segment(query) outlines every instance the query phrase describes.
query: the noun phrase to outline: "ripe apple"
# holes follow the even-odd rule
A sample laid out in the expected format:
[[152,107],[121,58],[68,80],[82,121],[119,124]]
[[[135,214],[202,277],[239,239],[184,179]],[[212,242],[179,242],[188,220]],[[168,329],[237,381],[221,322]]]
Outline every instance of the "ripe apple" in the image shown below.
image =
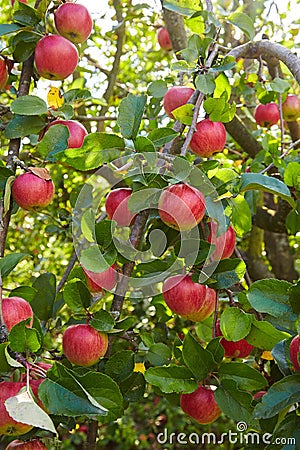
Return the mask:
[[[29,1],[27,0],[17,0],[22,3],[26,3]],[[15,0],[11,0],[11,5],[14,6]]]
[[88,324],[78,324],[69,326],[64,332],[62,341],[63,351],[67,359],[73,364],[86,367],[92,366],[98,362],[101,357],[105,355],[108,345],[108,335],[105,333],[99,332]]
[[164,96],[163,101],[163,105],[166,113],[170,118],[174,119],[172,111],[186,104],[194,92],[194,88],[183,86],[173,86],[168,89]]
[[8,70],[6,62],[4,58],[0,57],[0,90],[4,89],[6,86],[8,78]]
[[47,450],[47,447],[38,439],[30,439],[32,440],[23,441],[19,440],[15,440],[9,443],[9,444],[6,448],[6,450],[11,450],[15,449],[20,450]]
[[285,121],[290,122],[295,121],[299,118],[300,114],[300,100],[298,96],[293,94],[288,94],[285,100],[282,105],[282,107],[283,117]]
[[106,270],[102,272],[96,273],[86,269],[82,266],[87,283],[88,289],[93,293],[101,293],[103,288],[108,291],[112,290],[116,284],[117,280],[117,274],[115,270],[113,265]]
[[168,51],[168,50],[172,50],[172,45],[170,37],[168,32],[166,28],[162,27],[160,27],[157,32],[157,39],[159,44],[161,48]]
[[195,322],[199,322],[204,320],[211,315],[215,308],[216,300],[216,294],[214,290],[205,285],[193,282],[189,275],[175,275],[166,279],[163,284],[162,293],[165,301],[169,308],[175,313],[184,318]]
[[93,28],[93,23],[92,18],[89,12],[86,7],[80,4],[71,2],[67,2],[60,5],[56,11],[54,15],[54,19],[56,28],[59,34],[66,38],[75,43],[81,43],[87,40],[91,33]]
[[[32,309],[30,305],[27,301],[20,297],[11,297],[7,298],[3,298],[2,303],[2,310],[4,321],[9,332],[13,326],[20,322],[29,318],[33,318],[33,313]],[[30,325],[32,327],[32,320]]]
[[300,336],[298,335],[296,335],[292,340],[290,344],[290,350],[289,348],[290,355],[290,359],[296,372],[300,372],[300,366],[298,358],[300,351]]
[[217,234],[218,225],[215,221],[211,221],[208,225],[210,231],[208,237],[208,241],[216,246],[215,250],[211,256],[212,259],[217,260],[228,258],[233,254],[236,243],[236,234],[231,224],[226,231],[226,232],[219,236]]
[[258,400],[262,398],[267,392],[268,391],[260,391],[256,392],[253,396],[253,399]]
[[213,422],[220,416],[222,412],[215,400],[214,395],[214,390],[209,386],[203,386],[199,385],[197,389],[193,392],[189,394],[180,394],[180,405],[183,411],[188,415],[194,419],[200,424],[209,424]]
[[164,189],[159,199],[158,206],[158,210],[161,220],[169,226],[181,231],[186,231],[195,227],[202,219],[205,213],[206,203],[204,195],[197,189],[187,184],[180,184],[172,185]]
[[56,35],[47,35],[40,39],[36,45],[35,54],[35,62],[36,68],[40,76],[52,80],[62,80],[66,78],[74,72],[78,63],[78,51],[74,44],[62,36]]
[[0,383],[0,434],[15,436],[24,434],[31,430],[33,426],[26,424],[18,422],[11,418],[6,409],[4,402],[9,398],[14,396],[18,394],[19,392],[26,384],[25,382],[18,382],[4,381]]
[[51,126],[56,125],[64,125],[68,127],[69,133],[68,144],[68,148],[81,148],[85,137],[88,133],[86,129],[81,123],[74,120],[69,120],[57,119],[49,124],[47,128],[47,131]]
[[[220,342],[225,351],[225,357],[232,358],[244,358],[248,357],[251,353],[253,351],[254,347],[245,340],[247,339],[242,339],[238,341],[234,342],[235,341],[229,341],[224,338],[223,337],[220,341]],[[220,327],[220,321],[217,321],[216,326],[216,336],[223,336]]]
[[263,104],[259,104],[255,109],[254,114],[254,118],[257,124],[261,126],[268,127],[274,125],[279,121],[280,117],[279,109],[277,104],[273,102],[269,102],[271,103]]
[[224,149],[226,141],[226,130],[222,122],[214,122],[207,118],[199,122],[196,126],[196,130],[193,135],[190,143],[190,147],[193,152],[198,155],[202,157],[210,157],[213,153],[220,152]]
[[131,213],[128,206],[129,199],[132,193],[132,188],[118,188],[109,192],[106,198],[105,206],[107,215],[110,220],[116,221],[118,226],[130,226],[132,223],[137,213]]
[[31,210],[35,208],[40,208],[45,207],[50,204],[54,196],[55,188],[51,178],[47,179],[42,178],[30,172],[27,172],[15,178],[12,187],[12,195],[16,203],[22,208],[26,210]]

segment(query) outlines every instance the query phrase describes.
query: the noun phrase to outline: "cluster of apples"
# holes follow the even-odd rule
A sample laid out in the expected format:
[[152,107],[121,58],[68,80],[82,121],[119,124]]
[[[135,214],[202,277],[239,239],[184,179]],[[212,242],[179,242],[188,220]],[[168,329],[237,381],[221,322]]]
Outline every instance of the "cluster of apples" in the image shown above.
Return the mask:
[[71,2],[67,2],[60,5],[55,12],[54,19],[56,29],[59,34],[46,35],[38,41],[35,51],[35,65],[39,75],[47,79],[54,80],[63,80],[72,74],[75,70],[77,66],[79,57],[77,47],[73,44],[77,44],[85,42],[92,32],[93,22],[90,13],[84,5]]
[[[273,102],[269,102],[269,103],[257,105],[254,112],[254,118],[257,124],[264,127],[269,127],[273,125],[277,124],[280,118],[280,114],[278,105]],[[292,94],[288,94],[285,100],[282,105],[283,118],[286,122],[290,122],[295,121],[300,117],[300,100],[297,95]]]

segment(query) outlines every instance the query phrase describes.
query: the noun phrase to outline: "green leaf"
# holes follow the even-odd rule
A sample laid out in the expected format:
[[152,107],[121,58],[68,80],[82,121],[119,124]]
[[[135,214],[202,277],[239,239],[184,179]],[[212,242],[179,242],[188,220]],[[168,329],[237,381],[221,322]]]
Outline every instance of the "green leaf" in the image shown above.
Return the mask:
[[144,394],[145,390],[146,384],[144,377],[141,372],[136,372],[132,374],[132,375],[121,382],[120,387],[122,393],[124,397],[125,401],[132,402],[136,402],[143,399]]
[[82,265],[85,269],[90,270],[93,272],[98,273],[102,272],[106,270],[116,262],[117,252],[115,248],[109,249],[104,253],[102,253],[98,245],[91,245],[81,252],[80,257],[80,261]]
[[291,286],[289,290],[289,301],[294,312],[299,315],[300,313],[300,304],[299,300],[300,296],[300,281],[295,285]]
[[149,362],[153,365],[157,366],[161,366],[165,364],[168,364],[171,358],[172,354],[171,349],[166,345],[162,343],[156,343],[152,345],[151,345],[147,354],[147,358]]
[[[207,344],[206,350],[210,352],[213,356],[214,360],[217,364],[221,363],[224,357],[224,349],[222,345],[220,343],[220,337],[213,339]],[[206,328],[210,328],[209,331],[209,335],[208,339],[211,339],[211,326]],[[197,335],[199,335],[200,327],[196,329]],[[202,322],[202,325],[207,325]],[[199,324],[198,324],[196,325],[201,325]]]
[[13,101],[10,107],[12,112],[16,114],[32,116],[46,114],[48,110],[47,104],[44,100],[37,96],[33,95],[25,95],[27,96],[22,96]]
[[174,247],[174,251],[177,256],[185,259],[185,264],[189,266],[190,264],[195,266],[200,264],[206,260],[211,249],[212,245],[206,241],[199,239],[188,239],[183,239],[175,243]]
[[7,351],[6,351],[8,344],[7,342],[3,342],[5,343],[0,343],[0,373],[4,373],[9,371],[10,370],[10,366],[6,357],[6,355]]
[[[187,19],[186,20],[185,22],[187,26],[191,31],[200,35],[201,34],[205,32],[205,22],[201,12],[197,12]],[[201,55],[202,56],[203,56],[202,52]],[[202,46],[201,49],[202,51]]]
[[161,194],[161,190],[154,188],[146,188],[145,190],[143,189],[133,192],[130,197],[128,203],[129,210],[133,213],[142,211],[152,206],[157,205],[158,199]]
[[278,318],[289,317],[295,321],[297,317],[293,313],[292,309],[289,302],[289,290],[292,285],[286,281],[274,279],[265,279],[254,282],[249,288],[246,294],[249,302],[256,311],[263,313],[267,313],[274,317]]
[[153,143],[156,148],[159,148],[163,146],[174,139],[178,136],[177,132],[170,128],[166,128],[162,127],[164,128],[157,128],[148,133],[148,137]]
[[0,267],[1,275],[2,279],[6,278],[19,263],[20,262],[24,259],[30,256],[30,255],[23,253],[13,253],[2,257],[0,260]]
[[31,393],[23,389],[27,388],[22,388],[20,392],[16,395],[7,399],[5,402],[5,407],[8,413],[16,422],[20,422],[26,424],[42,429],[49,431],[52,433],[57,434],[55,427],[51,419],[45,411],[38,406],[31,394]]
[[215,368],[216,364],[212,354],[208,350],[204,349],[198,341],[192,337],[190,333],[185,336],[183,343],[182,356],[184,361],[187,366],[191,371],[195,378],[201,381],[205,379],[211,371]]
[[297,444],[300,440],[300,419],[298,415],[294,412],[287,415],[281,423],[276,426],[276,430],[272,437],[273,442],[284,442],[284,437],[288,444],[283,447],[284,450],[297,450],[298,446]]
[[300,199],[298,199],[296,203],[296,207],[295,210],[291,210],[288,214],[285,221],[286,227],[289,233],[292,234],[296,235],[300,228]]
[[259,321],[254,318],[253,319],[252,327],[250,333],[246,336],[246,340],[252,345],[261,349],[271,351],[276,344],[282,340],[290,337],[289,333],[282,332],[278,330],[269,323],[265,321]]
[[112,242],[112,238],[113,234],[115,231],[116,227],[116,223],[113,221],[106,219],[95,224],[95,235],[97,243],[105,248],[109,247],[109,246]]
[[248,203],[242,195],[238,195],[237,197],[229,199],[229,203],[232,209],[231,221],[234,228],[238,236],[242,236],[246,233],[250,231],[252,227],[252,218],[250,209]]
[[68,282],[65,286],[63,293],[65,303],[67,304],[73,313],[78,314],[84,314],[86,310],[90,305],[92,300],[92,296],[87,287],[80,279],[74,278]]
[[195,81],[195,85],[200,92],[207,95],[208,94],[212,94],[214,91],[216,86],[213,75],[207,74],[201,74],[196,77]]
[[129,139],[135,139],[138,133],[147,99],[145,95],[136,96],[130,93],[127,97],[122,100],[119,107],[119,112],[117,122],[120,128],[123,137]]
[[210,97],[206,99],[203,105],[207,113],[212,121],[220,121],[225,123],[231,121],[235,115],[236,109],[236,105],[228,103],[227,95],[223,96],[219,98],[212,98]]
[[10,291],[9,297],[18,296],[23,298],[29,302],[30,304],[36,294],[36,290],[32,287],[23,285],[25,286],[20,286]]
[[42,340],[40,334],[36,329],[28,328],[28,323],[29,325],[31,319],[26,319],[13,326],[9,334],[9,338],[10,346],[11,350],[22,353],[26,351],[35,353],[40,349]]
[[92,327],[101,332],[109,332],[113,330],[115,323],[115,321],[112,316],[108,311],[104,310],[100,310],[95,313],[89,323]]
[[45,134],[42,139],[38,144],[37,148],[41,156],[48,159],[52,156],[68,148],[69,130],[65,125],[57,124],[50,127]]
[[211,277],[210,283],[214,289],[223,289],[228,288],[237,283],[242,279],[245,273],[246,269],[246,265],[242,260],[235,258],[229,259],[224,259],[220,261],[217,267]]
[[258,190],[272,193],[279,196],[288,202],[289,202],[292,207],[294,207],[295,203],[288,188],[285,183],[280,180],[276,178],[257,173],[246,173],[241,175],[241,182],[240,191],[242,192],[250,190]]
[[11,23],[12,24],[1,24],[0,27],[0,36],[2,36],[8,34],[13,33],[17,31],[21,28],[19,25]]
[[162,80],[157,80],[159,81],[154,81],[149,84],[147,91],[149,95],[154,97],[157,98],[161,98],[164,96],[168,89],[167,84],[166,82]]
[[59,160],[75,168],[83,171],[95,169],[95,168],[99,167],[105,163],[110,162],[119,157],[120,153],[125,147],[125,143],[122,138],[114,134],[97,132],[89,134],[85,138],[81,148],[68,149],[57,156]]
[[138,136],[135,141],[134,146],[135,144],[135,149],[137,153],[142,153],[155,152],[155,147],[152,141],[144,136]]
[[279,413],[286,408],[288,408],[299,401],[300,391],[300,374],[285,377],[271,386],[267,393],[262,397],[262,401],[256,405],[254,412],[254,417],[261,419],[266,419],[274,416]]
[[37,291],[35,296],[31,303],[32,308],[34,312],[40,320],[46,321],[53,316],[53,308],[56,297],[56,279],[54,274],[50,273],[44,273],[39,276],[33,283],[33,288]]
[[64,93],[64,97],[65,103],[71,103],[76,102],[80,100],[86,100],[91,98],[91,92],[87,89],[81,89],[77,88],[75,89],[71,89],[67,91]]
[[237,362],[228,362],[220,366],[218,373],[221,379],[230,379],[235,380],[239,389],[250,391],[263,390],[268,384],[266,378],[259,372],[245,363]]
[[236,12],[227,17],[227,21],[231,23],[239,28],[248,36],[250,40],[254,40],[253,39],[255,35],[255,30],[254,25],[252,20],[247,14],[238,12]]
[[5,189],[3,199],[3,216],[4,218],[10,208],[11,200],[11,193],[12,185],[15,179],[15,176],[12,176],[8,178],[5,185]]
[[281,78],[274,78],[270,84],[271,89],[275,92],[281,93],[282,94],[286,92],[290,89],[290,83],[287,81]]
[[5,137],[8,139],[13,139],[27,136],[31,134],[37,134],[43,129],[45,125],[45,121],[39,116],[34,115],[32,116],[20,115],[16,115],[8,124],[5,129]]
[[14,11],[13,18],[14,21],[20,24],[25,26],[34,27],[38,24],[39,20],[38,15],[37,17],[35,9],[26,4],[22,3],[19,2],[18,7],[18,9]]
[[164,8],[165,8],[183,15],[185,16],[189,16],[198,11],[202,10],[201,2],[198,1],[200,0],[168,0],[164,1]]
[[155,367],[151,367],[145,371],[145,378],[147,382],[155,386],[159,387],[160,390],[165,393],[172,393],[174,392],[179,393],[183,392],[188,393],[194,392],[197,388],[197,382],[192,378],[192,374],[189,369],[184,366],[169,365],[171,366]]
[[233,308],[226,308],[223,312],[221,316],[220,325],[221,331],[226,340],[232,341],[236,342],[242,339],[248,335],[251,329],[253,315],[247,314],[238,308],[231,307]]
[[172,113],[176,120],[180,121],[182,123],[187,125],[191,125],[192,124],[193,116],[194,105],[192,104],[186,104],[179,107],[172,111]]
[[299,162],[289,162],[287,166],[284,173],[284,182],[289,186],[293,187],[297,190],[300,190],[300,166]]
[[112,378],[118,383],[122,382],[129,377],[133,373],[134,367],[134,353],[129,350],[122,350],[112,355],[108,360],[105,367],[105,373]]

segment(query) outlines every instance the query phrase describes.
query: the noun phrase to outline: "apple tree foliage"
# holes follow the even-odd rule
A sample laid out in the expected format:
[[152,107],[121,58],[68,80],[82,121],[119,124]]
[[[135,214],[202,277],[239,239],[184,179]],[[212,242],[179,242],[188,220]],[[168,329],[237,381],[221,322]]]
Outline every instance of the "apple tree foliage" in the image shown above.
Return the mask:
[[[127,411],[145,405],[150,397],[167,399],[173,413],[199,433],[207,431],[207,426],[196,425],[179,410],[179,394],[194,392],[199,383],[214,385],[216,401],[224,414],[211,427],[217,434],[243,420],[251,430],[300,440],[298,408],[300,377],[293,369],[289,354],[289,343],[299,332],[298,316],[300,312],[299,257],[300,204],[299,123],[283,121],[282,105],[288,93],[299,95],[300,65],[294,53],[298,37],[297,23],[286,13],[280,13],[271,2],[218,2],[186,0],[164,0],[164,8],[131,1],[107,1],[107,12],[95,11],[94,32],[86,43],[78,46],[80,61],[73,75],[61,83],[53,83],[61,89],[54,107],[47,98],[51,83],[38,78],[33,65],[33,53],[38,40],[48,32],[55,32],[52,13],[59,3],[46,0],[10,5],[1,0],[3,22],[0,27],[2,53],[13,65],[6,88],[1,93],[1,159],[0,167],[1,211],[0,235],[2,295],[23,297],[30,303],[35,315],[32,329],[26,321],[16,325],[6,337],[1,335],[0,354],[1,380],[19,380],[39,359],[53,364],[38,391],[45,412],[31,399],[20,397],[20,405],[8,401],[7,410],[17,421],[27,420],[34,428],[25,436],[41,436],[50,446],[67,439],[67,431],[80,423],[88,424],[87,448],[94,448],[96,442],[109,445],[101,430],[118,430],[116,420],[126,417]],[[194,323],[173,314],[164,301],[161,290],[163,280],[184,270],[191,272],[194,281],[203,283],[216,290],[218,300],[215,313],[203,322]],[[157,211],[159,195],[164,187],[186,181],[206,195],[206,219],[189,233],[180,233],[162,222]],[[109,350],[97,365],[87,368],[71,365],[62,354],[62,335],[67,326],[88,321],[97,330],[109,334]],[[48,167],[56,188],[55,200],[44,210],[27,212],[17,207],[10,195],[14,176],[29,167]],[[189,151],[189,143],[199,114],[224,123],[227,131],[226,149],[207,159],[197,157]],[[137,216],[130,228],[121,229],[104,214],[105,195],[115,186],[131,187],[134,192],[128,206]],[[231,223],[237,235],[237,247],[232,257],[215,263],[210,259],[206,224],[208,217],[217,221],[224,232]],[[118,270],[119,280],[115,291],[94,295],[88,289],[81,265],[98,273],[113,263]],[[174,111],[175,120],[168,119],[162,107],[163,96],[171,85],[188,84],[196,89],[195,99]],[[68,130],[62,125],[45,134],[46,125],[56,117],[81,121],[89,133],[80,149],[68,149]],[[218,317],[224,338],[231,341],[245,339],[255,348],[246,360],[224,358],[224,350],[215,334]],[[252,118],[255,106],[273,101],[279,105],[280,121],[271,128],[259,127]],[[175,52],[160,49],[156,40],[156,29],[162,25],[167,26]],[[267,392],[260,401],[253,400],[254,393],[262,390]],[[152,440],[161,428],[152,422]],[[138,448],[152,448],[147,439]],[[3,436],[0,442],[7,444],[11,438]],[[164,426],[175,432],[172,422]]]

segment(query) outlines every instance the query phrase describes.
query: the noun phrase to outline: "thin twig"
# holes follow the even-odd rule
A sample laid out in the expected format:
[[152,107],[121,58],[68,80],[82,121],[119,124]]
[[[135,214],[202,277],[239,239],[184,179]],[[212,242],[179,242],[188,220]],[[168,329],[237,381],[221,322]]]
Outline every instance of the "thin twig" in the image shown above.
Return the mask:
[[74,252],[71,257],[68,265],[63,276],[56,289],[57,294],[62,288],[66,282],[70,273],[74,266],[77,259],[77,255],[76,252]]
[[[252,284],[252,282],[248,272],[247,269],[246,269],[244,277],[248,287]],[[243,261],[244,261],[242,256],[240,252],[237,247],[235,247],[234,252],[237,257],[238,258]]]
[[[286,156],[299,144],[300,144],[300,139],[297,140],[291,144],[290,145],[279,157],[279,159],[283,159]],[[274,162],[272,162],[264,169],[259,173],[263,174],[265,173],[275,165]]]

